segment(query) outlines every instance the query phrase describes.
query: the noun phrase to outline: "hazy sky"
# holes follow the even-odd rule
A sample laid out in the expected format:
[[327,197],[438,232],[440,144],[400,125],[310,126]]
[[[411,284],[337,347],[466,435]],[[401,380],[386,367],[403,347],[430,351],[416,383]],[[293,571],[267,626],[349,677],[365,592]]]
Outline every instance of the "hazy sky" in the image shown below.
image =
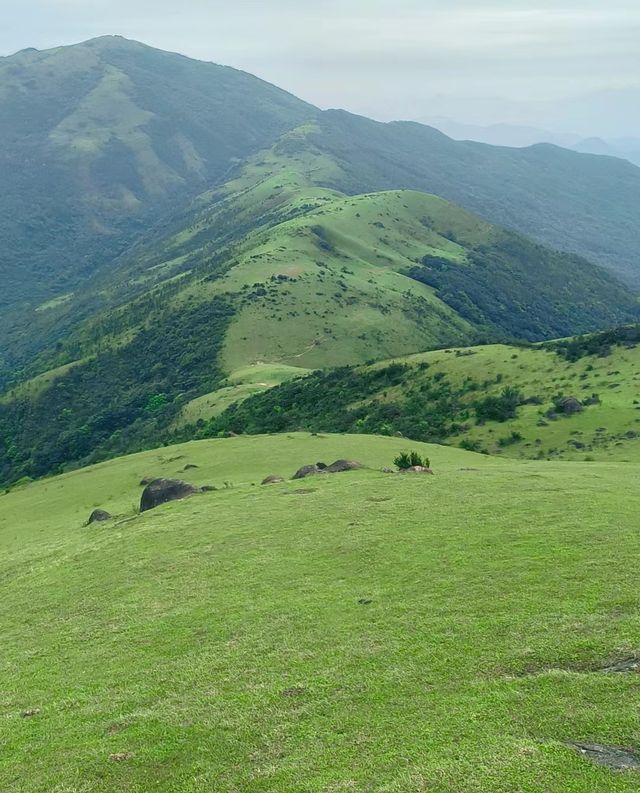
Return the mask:
[[321,106],[339,106],[384,119],[395,117],[420,118],[453,104],[456,97],[500,97],[513,100],[544,100],[588,93],[594,90],[640,87],[640,0],[390,0],[71,0],[1,0],[0,55],[30,46],[45,48],[115,32],[166,49],[248,70]]

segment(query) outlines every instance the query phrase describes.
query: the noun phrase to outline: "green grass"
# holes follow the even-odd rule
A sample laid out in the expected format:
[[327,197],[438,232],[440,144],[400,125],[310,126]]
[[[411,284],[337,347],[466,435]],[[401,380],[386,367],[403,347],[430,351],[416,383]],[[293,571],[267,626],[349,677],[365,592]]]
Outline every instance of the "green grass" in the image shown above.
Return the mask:
[[[589,356],[572,363],[561,359],[554,352],[536,348],[517,348],[501,345],[473,348],[474,355],[456,357],[455,351],[431,353],[404,359],[414,364],[426,361],[432,364],[430,375],[441,372],[454,384],[461,385],[468,377],[477,382],[494,381],[478,393],[470,394],[468,400],[481,398],[483,394],[498,394],[507,385],[520,390],[525,398],[540,397],[542,405],[524,405],[518,409],[518,417],[503,424],[494,422],[472,427],[461,438],[476,441],[491,453],[524,458],[537,456],[573,460],[596,459],[640,462],[640,405],[638,401],[638,383],[640,379],[640,348],[614,347],[609,357]],[[595,393],[599,395],[602,404],[588,406],[581,414],[552,421],[543,415],[553,407],[553,397],[559,394],[574,396],[583,401]],[[522,435],[523,441],[504,448],[500,447],[499,440],[514,431]],[[547,426],[538,426],[543,420]]]
[[[487,345],[470,348],[454,348],[401,357],[333,374],[317,373],[298,383],[291,383],[220,415],[211,430],[232,430],[238,433],[306,429],[310,430],[402,433],[409,438],[426,439],[443,438],[446,443],[513,458],[640,462],[640,346],[613,345],[608,356],[589,355],[572,362],[542,346]],[[474,406],[486,398],[499,396],[506,387],[519,391],[523,402],[513,419],[479,422]],[[580,414],[551,418],[547,415],[560,395],[587,401],[597,394],[598,403],[587,405]],[[397,364],[405,365],[390,379],[386,376],[372,382],[369,376]],[[438,415],[445,417],[445,433],[439,436]]]
[[250,396],[257,394],[281,384],[289,380],[309,374],[309,370],[297,367],[258,363],[235,372],[227,378],[227,385],[211,393],[199,397],[186,404],[173,426],[178,427],[194,424],[218,415],[232,404],[242,401]]
[[[428,791],[436,793],[590,793],[638,790],[638,773],[615,774],[592,765],[564,745],[578,739],[639,749],[638,677],[596,671],[608,662],[638,652],[639,611],[636,516],[640,505],[636,465],[505,461],[446,448],[410,445],[431,457],[436,477],[394,476],[371,470],[267,487],[251,486],[269,472],[289,475],[302,463],[348,456],[379,469],[408,445],[402,439],[295,435],[198,442],[128,457],[17,489],[0,497],[0,548],[2,653],[0,789],[20,792],[209,791]],[[196,484],[234,482],[234,487],[135,515],[141,476],[178,474],[187,462],[201,466],[187,473]],[[113,523],[86,528],[82,523],[96,505],[120,515]],[[121,751],[134,755],[121,763],[108,759]],[[29,719],[20,715],[31,707],[41,711]]]

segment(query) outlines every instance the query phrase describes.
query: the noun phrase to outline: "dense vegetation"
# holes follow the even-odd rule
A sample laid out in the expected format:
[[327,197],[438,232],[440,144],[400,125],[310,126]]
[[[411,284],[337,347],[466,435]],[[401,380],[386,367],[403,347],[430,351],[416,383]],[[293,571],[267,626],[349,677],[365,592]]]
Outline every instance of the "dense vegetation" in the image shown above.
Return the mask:
[[611,353],[613,348],[617,347],[634,348],[640,343],[640,325],[635,325],[615,328],[601,332],[563,340],[551,342],[545,345],[548,349],[552,349],[567,360],[574,362],[589,356],[608,357]]
[[[461,387],[455,387],[442,374],[426,375],[428,365],[418,366],[423,375],[415,386],[411,385],[412,366],[398,363],[380,367],[354,368],[346,367],[331,371],[316,373],[300,380],[285,384],[230,407],[219,416],[197,428],[200,437],[215,437],[229,432],[255,434],[300,430],[391,435],[398,434],[421,441],[441,442],[464,429],[464,423],[474,416],[473,406],[463,402],[463,396],[478,391],[478,384],[468,381]],[[389,390],[402,386],[402,398],[388,400]]]
[[[581,333],[637,316],[640,310],[637,300],[621,286],[616,288],[605,272],[592,268],[582,259],[547,249],[518,235],[505,235],[490,245],[478,246],[472,253],[468,262],[461,263],[428,255],[422,260],[421,265],[410,269],[411,276],[437,290],[438,297],[468,321],[496,336],[535,341]],[[577,284],[582,298],[577,302],[575,288]],[[612,318],[612,309],[619,312],[617,318]]]
[[225,330],[232,316],[232,309],[224,300],[216,300],[177,311],[152,314],[146,326],[129,342],[109,348],[59,374],[46,387],[20,393],[9,401],[0,402],[0,480],[15,480],[25,476],[34,477],[55,471],[72,463],[87,463],[153,445],[174,418],[184,402],[194,395],[215,389],[222,379],[218,358]]

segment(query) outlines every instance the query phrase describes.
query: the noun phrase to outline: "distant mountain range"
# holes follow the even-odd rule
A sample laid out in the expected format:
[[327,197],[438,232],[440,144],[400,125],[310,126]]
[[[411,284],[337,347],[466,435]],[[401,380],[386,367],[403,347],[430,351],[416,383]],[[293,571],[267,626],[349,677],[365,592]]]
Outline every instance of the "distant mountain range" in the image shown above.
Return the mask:
[[455,140],[470,140],[497,146],[518,147],[526,147],[543,143],[553,144],[584,153],[616,157],[628,160],[640,167],[640,138],[627,137],[608,140],[597,137],[585,138],[574,134],[554,132],[533,127],[507,124],[494,124],[487,126],[460,123],[446,118],[436,118],[426,117],[418,121],[436,128]]
[[525,99],[504,99],[487,96],[461,97],[435,95],[430,98],[423,111],[415,115],[421,121],[437,118],[453,119],[476,126],[486,127],[499,122],[508,126],[536,128],[551,131],[557,134],[578,133],[581,138],[602,138],[608,140],[617,140],[627,138],[637,138],[640,133],[640,84],[624,87],[604,89],[582,95],[545,100]]

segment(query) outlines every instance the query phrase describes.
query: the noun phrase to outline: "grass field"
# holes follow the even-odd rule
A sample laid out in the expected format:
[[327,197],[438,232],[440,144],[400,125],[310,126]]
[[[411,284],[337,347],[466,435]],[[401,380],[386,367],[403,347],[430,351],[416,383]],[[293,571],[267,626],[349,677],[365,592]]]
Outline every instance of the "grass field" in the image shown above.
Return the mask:
[[[409,445],[430,455],[435,477],[390,475],[380,472],[407,443],[400,438],[292,435],[197,442],[136,455],[22,487],[0,496],[0,622],[3,640],[0,656],[0,789],[20,793],[307,791],[478,793],[603,793],[639,790],[638,772],[615,773],[594,765],[566,745],[575,740],[640,749],[639,676],[602,672],[609,663],[637,654],[640,617],[637,578],[638,466],[633,464],[518,461],[492,458],[449,448]],[[138,516],[139,479],[151,475],[176,475],[221,489]],[[269,472],[290,476],[301,464],[341,457],[355,458],[374,469],[264,487],[257,485]],[[95,506],[119,516],[108,523],[85,528],[84,521]]]
[[[429,375],[441,372],[456,385],[460,385],[467,379],[488,384],[468,397],[469,401],[485,394],[498,394],[506,385],[519,389],[525,398],[540,397],[540,404],[525,405],[519,408],[517,418],[502,424],[494,422],[473,426],[461,437],[479,442],[480,447],[493,453],[516,457],[532,457],[582,460],[588,459],[631,461],[640,462],[640,348],[614,347],[608,357],[588,356],[574,362],[562,360],[552,351],[539,348],[516,348],[503,345],[472,348],[470,355],[457,355],[455,350],[412,356],[403,360],[418,365],[424,361],[431,364]],[[557,395],[573,396],[582,401],[594,395],[598,395],[600,403],[588,407],[578,415],[550,420],[545,415],[553,406],[553,398]],[[521,441],[505,446],[500,446],[500,440],[514,432],[522,436]]]

